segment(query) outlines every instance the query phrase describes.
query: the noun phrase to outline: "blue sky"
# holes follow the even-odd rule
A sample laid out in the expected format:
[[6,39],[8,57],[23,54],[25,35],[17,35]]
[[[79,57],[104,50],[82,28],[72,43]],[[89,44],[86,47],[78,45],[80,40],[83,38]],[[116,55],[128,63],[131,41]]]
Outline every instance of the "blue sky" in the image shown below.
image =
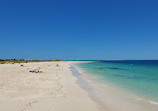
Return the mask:
[[158,0],[90,0],[24,0],[0,0],[0,58],[4,59],[9,58],[14,58],[18,59],[22,58],[29,59],[158,59]]

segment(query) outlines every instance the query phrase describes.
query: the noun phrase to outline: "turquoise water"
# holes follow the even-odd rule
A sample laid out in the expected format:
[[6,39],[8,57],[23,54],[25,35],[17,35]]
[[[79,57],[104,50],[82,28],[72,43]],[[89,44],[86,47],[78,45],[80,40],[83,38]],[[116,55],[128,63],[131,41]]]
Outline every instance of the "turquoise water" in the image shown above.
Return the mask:
[[153,61],[155,60],[151,61],[98,61],[90,63],[81,63],[77,65],[82,69],[82,70],[86,72],[86,76],[90,79],[101,84],[106,85],[108,84],[110,87],[117,88],[120,90],[125,91],[130,94],[134,95],[134,96],[149,100],[153,101],[158,102],[158,61]]

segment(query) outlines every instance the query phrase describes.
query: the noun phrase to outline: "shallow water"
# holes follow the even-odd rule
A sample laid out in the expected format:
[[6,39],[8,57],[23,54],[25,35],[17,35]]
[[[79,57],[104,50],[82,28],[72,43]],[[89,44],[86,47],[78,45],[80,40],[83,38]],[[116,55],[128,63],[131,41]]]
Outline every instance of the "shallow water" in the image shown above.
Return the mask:
[[127,93],[146,100],[151,101],[158,102],[158,61],[96,61],[98,62],[84,63],[77,64],[78,67],[84,71],[84,77],[92,81],[106,86],[107,85],[113,88],[123,91]]

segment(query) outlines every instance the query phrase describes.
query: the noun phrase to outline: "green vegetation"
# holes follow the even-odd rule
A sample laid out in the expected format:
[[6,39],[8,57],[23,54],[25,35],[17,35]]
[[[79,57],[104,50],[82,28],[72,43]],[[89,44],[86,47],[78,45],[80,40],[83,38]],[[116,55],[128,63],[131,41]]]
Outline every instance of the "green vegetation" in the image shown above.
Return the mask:
[[60,60],[53,60],[56,61],[62,61]]
[[5,64],[10,63],[14,64],[15,63],[22,63],[35,62],[43,62],[56,61],[62,61],[60,60],[26,60],[22,59],[18,60],[14,59],[4,59],[6,60],[0,59],[0,64]]

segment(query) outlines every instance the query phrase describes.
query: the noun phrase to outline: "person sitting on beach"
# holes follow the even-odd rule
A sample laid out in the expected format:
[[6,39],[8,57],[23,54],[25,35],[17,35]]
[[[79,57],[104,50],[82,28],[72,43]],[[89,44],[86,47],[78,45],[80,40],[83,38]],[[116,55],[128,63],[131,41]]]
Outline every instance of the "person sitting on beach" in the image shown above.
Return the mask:
[[56,65],[57,67],[61,67],[57,64]]

